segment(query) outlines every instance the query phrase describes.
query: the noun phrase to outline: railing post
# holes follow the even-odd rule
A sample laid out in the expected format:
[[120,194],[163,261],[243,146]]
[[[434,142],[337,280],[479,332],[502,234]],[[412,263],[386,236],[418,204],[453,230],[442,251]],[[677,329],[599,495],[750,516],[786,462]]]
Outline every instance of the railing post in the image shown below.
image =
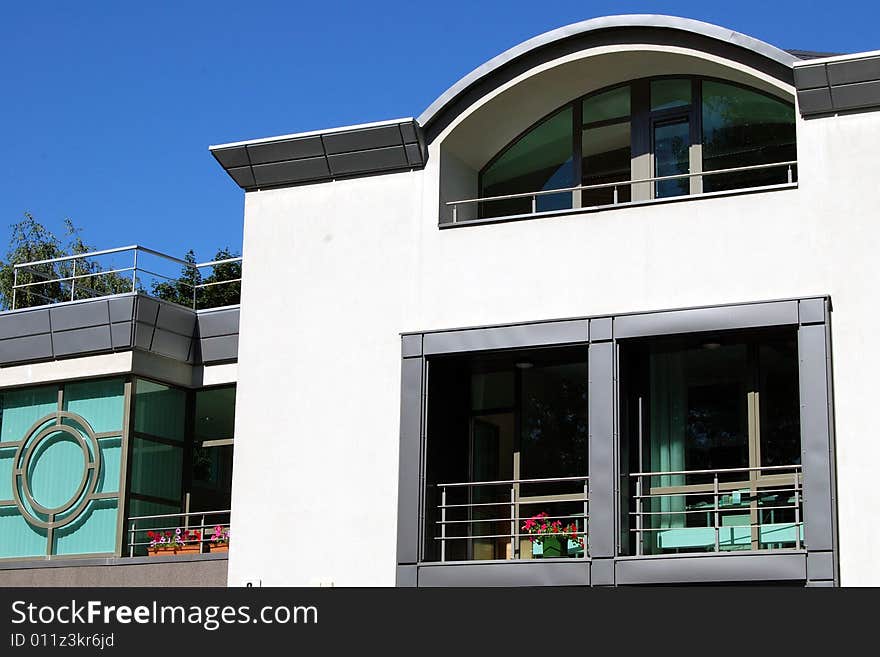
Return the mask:
[[76,271],[76,261],[75,258],[72,262],[72,267],[71,290],[71,301],[73,301],[75,293]]
[[584,557],[588,556],[587,549],[588,551],[588,529],[589,507],[589,481],[587,478],[584,482],[584,499],[583,510],[584,514],[583,525],[581,535],[584,545]]
[[458,206],[459,205],[455,204],[452,207],[452,223],[456,223],[457,222],[458,212]]
[[643,553],[642,511],[642,479],[641,475],[636,475],[636,555],[640,557]]
[[132,275],[132,293],[136,292],[137,277],[138,257],[138,250],[136,247],[134,250],[133,262]]
[[792,166],[790,163],[787,167],[787,176],[788,182],[790,185],[793,181],[793,175]]
[[618,204],[618,187],[616,184],[613,188],[613,204],[616,205]]
[[718,473],[715,471],[713,478],[714,515],[714,532],[715,536],[714,540],[715,546],[715,552],[720,552],[720,523],[719,500],[719,484]]
[[512,484],[510,492],[510,516],[511,520],[510,525],[511,540],[510,538],[511,558],[512,560],[516,559],[516,544],[518,523],[516,517],[516,499],[515,484]]
[[206,516],[203,514],[201,517],[200,542],[200,553],[204,553],[205,541],[205,536],[204,536],[206,528],[205,524]]
[[796,549],[801,549],[801,537],[800,502],[799,473],[795,469],[794,476],[794,499],[795,521],[795,545]]
[[17,282],[18,269],[14,268],[13,270],[14,274],[13,286],[12,309],[13,310],[17,309],[16,308]]
[[441,561],[446,561],[446,510],[447,492],[446,487],[443,487],[441,493]]
[[537,212],[537,194],[533,194],[532,196],[531,205],[531,211],[533,214]]
[[133,521],[131,525],[130,535],[129,554],[130,558],[134,556],[135,543],[136,531],[136,522]]

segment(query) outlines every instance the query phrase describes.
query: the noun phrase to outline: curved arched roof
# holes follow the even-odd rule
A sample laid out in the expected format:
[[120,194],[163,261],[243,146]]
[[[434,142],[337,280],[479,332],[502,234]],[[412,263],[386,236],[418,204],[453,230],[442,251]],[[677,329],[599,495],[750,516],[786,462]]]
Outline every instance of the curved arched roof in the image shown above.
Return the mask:
[[691,19],[661,15],[617,15],[586,20],[553,30],[527,40],[484,63],[450,87],[427,108],[418,119],[419,124],[425,128],[429,142],[460,113],[481,96],[523,72],[538,65],[569,53],[601,45],[631,43],[649,43],[685,46],[717,54],[746,64],[791,84],[793,79],[792,67],[797,58],[791,54],[755,38],[712,24]]

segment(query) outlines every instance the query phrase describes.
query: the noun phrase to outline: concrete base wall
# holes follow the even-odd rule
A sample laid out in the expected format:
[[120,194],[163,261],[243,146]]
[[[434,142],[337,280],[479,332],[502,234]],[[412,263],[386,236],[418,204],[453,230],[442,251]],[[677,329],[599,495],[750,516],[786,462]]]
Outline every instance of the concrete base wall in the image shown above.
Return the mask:
[[11,587],[226,587],[228,560],[224,557],[200,557],[196,559],[187,559],[180,557],[166,557],[111,559],[66,560],[62,562],[51,562],[27,564],[0,565],[0,588]]

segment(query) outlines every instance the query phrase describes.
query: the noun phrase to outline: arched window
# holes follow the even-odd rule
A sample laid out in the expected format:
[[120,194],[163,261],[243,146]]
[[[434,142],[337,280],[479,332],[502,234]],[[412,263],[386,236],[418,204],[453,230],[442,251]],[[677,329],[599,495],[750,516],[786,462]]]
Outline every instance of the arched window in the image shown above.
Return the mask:
[[[788,166],[763,166],[796,160],[794,105],[764,92],[721,80],[681,76],[637,80],[601,90],[576,100],[538,122],[505,147],[479,172],[480,199],[583,186],[588,189],[480,202],[480,218],[508,216],[580,207],[592,207],[705,192],[714,192],[790,182]],[[762,169],[698,176],[692,174],[761,165]],[[654,182],[630,183],[650,178]]]
[[[481,197],[493,197],[529,191],[549,190],[574,186],[572,109],[569,105],[531,128],[498,154],[482,172],[480,178]],[[481,211],[482,216],[501,216],[571,208],[571,193],[538,196],[535,209],[530,198],[500,200],[482,204]]]

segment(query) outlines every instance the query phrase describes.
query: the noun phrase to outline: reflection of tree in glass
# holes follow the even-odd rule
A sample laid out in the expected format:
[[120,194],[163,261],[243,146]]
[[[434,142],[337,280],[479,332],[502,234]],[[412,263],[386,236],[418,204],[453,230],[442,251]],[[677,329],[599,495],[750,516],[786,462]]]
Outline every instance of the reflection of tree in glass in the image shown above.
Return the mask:
[[586,474],[586,449],[587,429],[586,406],[587,401],[586,376],[583,381],[562,378],[534,393],[529,393],[524,400],[522,441],[524,477],[574,476]]

